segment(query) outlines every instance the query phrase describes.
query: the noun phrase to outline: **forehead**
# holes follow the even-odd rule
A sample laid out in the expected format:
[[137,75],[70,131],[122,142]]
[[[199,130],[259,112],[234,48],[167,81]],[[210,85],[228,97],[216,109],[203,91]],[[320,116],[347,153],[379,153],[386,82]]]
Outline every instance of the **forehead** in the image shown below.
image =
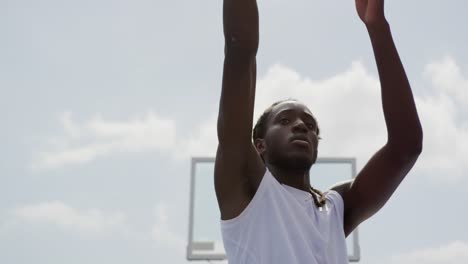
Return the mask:
[[271,117],[274,117],[282,113],[287,112],[294,112],[298,114],[304,114],[304,113],[313,117],[314,117],[312,113],[307,106],[299,102],[291,101],[287,101],[279,104],[273,107]]

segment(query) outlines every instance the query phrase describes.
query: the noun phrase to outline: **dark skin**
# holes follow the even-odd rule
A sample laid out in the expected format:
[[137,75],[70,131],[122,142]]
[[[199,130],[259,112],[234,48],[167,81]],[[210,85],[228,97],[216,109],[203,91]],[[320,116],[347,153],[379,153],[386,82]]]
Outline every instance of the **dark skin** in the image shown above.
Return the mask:
[[[267,168],[278,181],[299,189],[308,190],[309,184],[309,169],[316,158],[318,141],[316,133],[316,125],[311,124],[310,110],[302,104],[290,101],[277,105],[270,116],[265,137],[252,143],[251,138],[256,80],[256,56],[259,42],[258,35],[258,8],[255,0],[224,0],[225,57],[221,98],[218,119],[218,138],[219,142],[215,165],[215,188],[222,219],[232,219],[239,215],[248,205],[255,193]],[[361,223],[381,209],[395,191],[413,166],[422,150],[423,133],[408,80],[391,35],[390,27],[384,15],[384,0],[355,0],[358,15],[366,27],[371,41],[381,84],[382,104],[387,132],[387,142],[377,151],[353,180],[336,184],[330,188],[340,193],[344,201],[344,228],[346,237]],[[288,114],[288,121],[283,119],[284,111]]]
[[305,191],[309,191],[309,172],[310,168],[317,158],[317,150],[319,138],[318,133],[318,127],[315,119],[311,112],[305,105],[292,101],[284,102],[274,107],[267,121],[267,131],[264,139],[258,139],[254,142],[258,152],[264,159],[267,167],[278,180],[280,182]]

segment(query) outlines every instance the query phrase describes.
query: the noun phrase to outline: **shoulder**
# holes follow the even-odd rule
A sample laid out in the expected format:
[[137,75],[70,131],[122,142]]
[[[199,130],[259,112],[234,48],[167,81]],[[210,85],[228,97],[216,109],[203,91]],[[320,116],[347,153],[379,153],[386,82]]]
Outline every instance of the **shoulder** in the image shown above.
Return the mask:
[[340,182],[339,182],[335,184],[329,188],[330,191],[334,191],[341,195],[341,197],[345,197],[347,192],[349,191],[353,182],[353,179],[352,179],[344,181]]
[[333,193],[333,192],[340,196],[342,203],[343,221],[343,225],[345,233],[347,237],[355,227],[352,224],[353,212],[355,212],[356,211],[351,208],[349,197],[350,192],[349,192],[352,186],[354,179],[350,179],[352,180],[349,180],[337,183],[330,188],[329,191]]
[[353,179],[349,180],[336,183],[335,185],[331,186],[327,192],[328,193],[329,193],[334,197],[338,196],[341,204],[341,209],[343,213],[344,218],[346,218],[345,216],[350,212],[348,206],[349,208],[349,203],[347,203],[347,198],[349,191],[351,188],[353,181]]
[[343,218],[344,210],[344,201],[341,194],[338,192],[332,189],[330,189],[323,193],[327,202],[327,207],[329,208],[333,208],[338,211],[339,215],[341,215]]

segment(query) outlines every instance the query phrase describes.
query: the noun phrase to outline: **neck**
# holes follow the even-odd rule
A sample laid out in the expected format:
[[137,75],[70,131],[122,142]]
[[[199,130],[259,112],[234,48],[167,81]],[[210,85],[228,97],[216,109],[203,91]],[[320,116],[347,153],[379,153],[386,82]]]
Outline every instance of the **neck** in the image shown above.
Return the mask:
[[268,169],[272,174],[280,183],[305,191],[309,192],[310,188],[310,181],[309,170],[294,170],[281,168],[277,166],[271,164],[267,164]]

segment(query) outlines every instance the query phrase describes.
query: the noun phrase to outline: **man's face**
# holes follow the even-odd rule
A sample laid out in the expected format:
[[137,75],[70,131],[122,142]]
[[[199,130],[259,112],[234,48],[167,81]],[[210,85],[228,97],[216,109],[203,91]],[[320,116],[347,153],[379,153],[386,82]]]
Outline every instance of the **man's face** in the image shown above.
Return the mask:
[[318,135],[318,126],[310,110],[303,104],[293,101],[286,101],[274,107],[267,121],[267,129],[263,143],[264,143],[263,155],[266,161],[270,163],[286,169],[303,170],[309,170],[313,163],[315,163],[317,157]]

